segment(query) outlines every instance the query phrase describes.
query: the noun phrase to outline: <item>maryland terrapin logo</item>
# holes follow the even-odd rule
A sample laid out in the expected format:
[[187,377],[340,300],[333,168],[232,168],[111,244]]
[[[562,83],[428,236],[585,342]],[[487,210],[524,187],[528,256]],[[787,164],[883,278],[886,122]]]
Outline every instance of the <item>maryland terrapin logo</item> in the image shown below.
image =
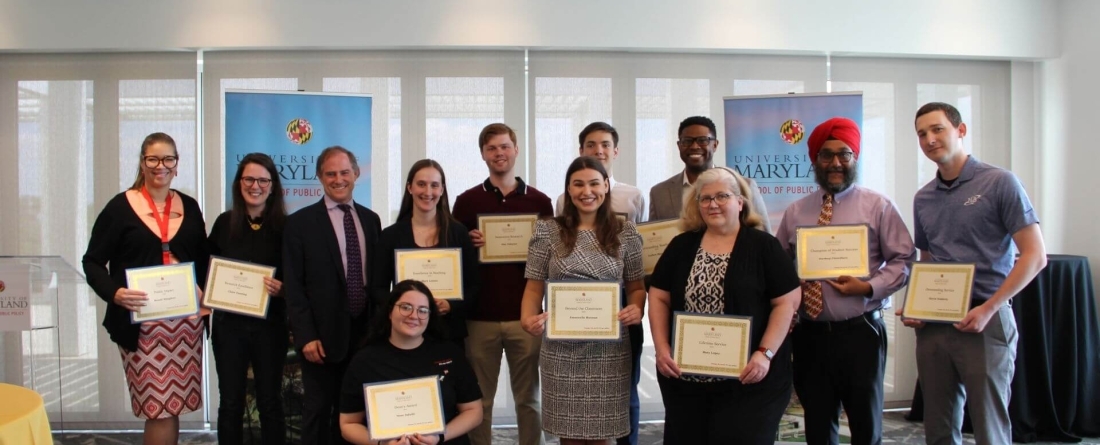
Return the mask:
[[286,135],[289,140],[294,143],[300,145],[306,144],[312,137],[313,132],[311,124],[305,118],[297,118],[291,120],[286,127]]
[[798,144],[803,138],[805,134],[805,130],[803,125],[799,120],[790,119],[783,123],[780,128],[780,137],[787,143],[793,145]]
[[0,281],[0,292],[3,292],[6,288],[5,283],[2,281]]

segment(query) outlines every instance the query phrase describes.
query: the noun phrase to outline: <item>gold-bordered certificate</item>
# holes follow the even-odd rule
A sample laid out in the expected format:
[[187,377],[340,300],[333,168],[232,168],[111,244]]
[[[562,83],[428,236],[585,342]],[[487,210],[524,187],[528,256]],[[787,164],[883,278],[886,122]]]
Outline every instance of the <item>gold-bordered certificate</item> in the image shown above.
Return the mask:
[[976,264],[952,263],[924,263],[916,262],[912,264],[902,317],[935,322],[957,322],[962,320],[969,310]]
[[148,300],[138,311],[131,312],[131,323],[139,323],[157,320],[189,317],[199,312],[194,266],[192,262],[169,265],[126,269],[127,288],[146,292]]
[[442,406],[442,400],[438,375],[426,377],[363,385],[368,430],[371,438],[375,440],[390,439],[418,433],[423,435],[438,434],[446,430]]
[[461,248],[443,248],[439,249],[401,249],[395,250],[396,282],[409,279],[421,281],[429,288],[436,299],[457,300],[463,300],[462,263]]
[[727,315],[698,314],[678,311],[673,315],[672,356],[683,374],[687,374],[738,379],[741,372],[747,364],[750,355],[751,317]]
[[211,256],[207,280],[202,301],[203,305],[207,307],[259,318],[266,318],[270,300],[263,278],[268,277],[273,278],[276,268],[269,266],[214,256]]
[[528,253],[528,246],[533,233],[535,221],[540,217],[536,212],[526,214],[484,214],[478,215],[478,228],[484,236],[485,244],[479,250],[479,259],[481,263],[511,263],[526,262]]
[[548,281],[546,285],[546,309],[549,314],[546,326],[546,338],[553,340],[620,340],[620,322],[618,318],[621,307],[621,284],[616,281]]
[[670,242],[674,237],[682,232],[680,225],[680,219],[676,218],[638,224],[637,229],[643,240],[643,249],[642,253],[644,273],[651,276],[658,260]]
[[826,226],[805,226],[796,228],[797,259],[798,275],[802,280],[815,280],[836,278],[840,276],[865,277],[870,276],[868,238],[868,225],[828,225]]

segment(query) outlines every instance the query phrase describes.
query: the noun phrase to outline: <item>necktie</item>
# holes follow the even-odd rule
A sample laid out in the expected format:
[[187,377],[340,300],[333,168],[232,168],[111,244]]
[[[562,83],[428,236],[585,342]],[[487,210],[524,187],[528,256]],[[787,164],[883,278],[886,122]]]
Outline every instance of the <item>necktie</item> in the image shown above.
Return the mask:
[[365,286],[363,274],[363,265],[358,236],[353,217],[351,206],[345,204],[341,204],[337,206],[344,212],[343,222],[346,242],[345,254],[347,263],[346,272],[347,294],[349,309],[353,318],[358,316],[363,312],[366,303]]
[[[806,314],[812,319],[816,319],[823,310],[823,304],[822,285],[820,281],[805,282],[802,286],[803,296],[802,303],[802,307]],[[825,194],[818,220],[818,225],[830,225],[833,213],[833,196],[830,194]]]

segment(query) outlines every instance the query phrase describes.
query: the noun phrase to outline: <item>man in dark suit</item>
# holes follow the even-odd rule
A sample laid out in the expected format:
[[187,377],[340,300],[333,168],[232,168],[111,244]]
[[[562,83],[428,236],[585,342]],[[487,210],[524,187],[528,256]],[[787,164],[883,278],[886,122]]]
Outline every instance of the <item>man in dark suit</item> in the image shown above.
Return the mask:
[[[650,191],[649,221],[678,218],[683,208],[682,195],[695,181],[699,174],[713,167],[713,156],[720,142],[716,138],[716,126],[712,120],[703,116],[693,116],[682,121],[679,126],[677,144],[681,158],[685,166],[683,171],[653,186]],[[746,178],[751,192],[752,210],[763,217],[765,231],[771,233],[771,227],[765,205],[756,183],[750,178]]]
[[380,219],[373,211],[353,202],[353,190],[360,173],[355,155],[343,147],[333,146],[322,151],[317,160],[317,175],[324,189],[323,199],[290,215],[286,222],[284,240],[284,289],[295,346],[304,360],[302,364],[303,397],[301,443],[325,445],[332,443],[345,443],[340,435],[338,402],[344,371],[356,348],[365,335],[370,309],[366,280],[369,257],[381,231]]

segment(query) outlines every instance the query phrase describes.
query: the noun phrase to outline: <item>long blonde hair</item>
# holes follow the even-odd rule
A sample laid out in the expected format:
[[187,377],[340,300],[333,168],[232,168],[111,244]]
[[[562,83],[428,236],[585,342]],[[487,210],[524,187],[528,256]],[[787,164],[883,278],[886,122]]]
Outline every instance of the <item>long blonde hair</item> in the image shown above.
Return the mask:
[[[140,190],[145,184],[145,176],[143,171],[144,163],[144,159],[147,153],[147,149],[156,143],[164,143],[170,145],[173,149],[173,155],[178,158],[178,151],[174,139],[166,133],[161,132],[157,132],[149,135],[145,138],[142,144],[138,162],[136,179],[129,190]],[[178,167],[178,159],[177,164]]]
[[680,224],[682,230],[687,231],[703,230],[706,226],[699,207],[700,190],[714,182],[721,182],[736,196],[742,200],[742,208],[738,216],[740,224],[747,227],[763,230],[764,225],[762,217],[754,211],[752,204],[752,191],[747,180],[735,171],[727,167],[715,167],[702,172],[690,189],[684,191],[682,215]]

